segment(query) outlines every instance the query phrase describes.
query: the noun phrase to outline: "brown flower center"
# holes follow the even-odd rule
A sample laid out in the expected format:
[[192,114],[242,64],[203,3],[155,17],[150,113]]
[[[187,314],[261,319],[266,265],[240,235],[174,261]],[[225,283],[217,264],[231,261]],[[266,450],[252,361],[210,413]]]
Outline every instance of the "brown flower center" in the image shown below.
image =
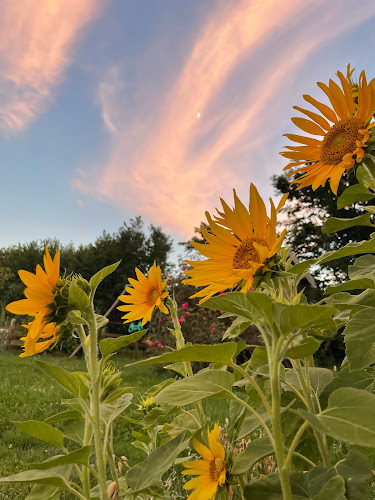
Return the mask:
[[259,254],[253,244],[255,242],[264,246],[268,246],[266,242],[263,238],[257,237],[251,237],[242,242],[238,247],[233,258],[233,269],[251,269],[251,262],[259,264],[261,263],[261,259]]
[[321,159],[325,164],[332,165],[337,165],[341,163],[345,154],[353,154],[357,148],[356,141],[363,139],[363,134],[358,131],[365,128],[365,124],[356,118],[354,117],[344,121],[340,121],[332,126],[324,138],[321,149]]
[[210,479],[213,481],[218,482],[220,477],[220,476],[225,469],[225,462],[219,458],[210,461],[209,470]]

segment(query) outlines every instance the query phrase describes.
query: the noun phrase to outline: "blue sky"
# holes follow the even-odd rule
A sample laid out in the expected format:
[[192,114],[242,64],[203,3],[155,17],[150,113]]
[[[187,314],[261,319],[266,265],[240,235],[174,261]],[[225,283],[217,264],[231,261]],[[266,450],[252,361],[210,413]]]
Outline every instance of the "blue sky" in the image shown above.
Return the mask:
[[142,215],[146,223],[160,225],[176,242],[188,239],[204,217],[205,210],[213,211],[222,197],[231,203],[233,187],[246,203],[250,182],[255,183],[263,197],[273,196],[269,176],[280,173],[285,163],[278,154],[285,142],[281,134],[292,131],[293,105],[301,105],[305,93],[324,100],[316,81],[327,82],[338,70],[345,71],[347,63],[357,68],[356,75],[364,68],[369,79],[375,77],[375,63],[371,53],[375,43],[375,2],[371,0],[224,0],[124,0],[120,2],[113,0],[25,0],[21,3],[10,0],[0,0],[0,162],[2,175],[0,247],[50,236],[76,244],[93,242],[103,231],[113,232],[133,216]]

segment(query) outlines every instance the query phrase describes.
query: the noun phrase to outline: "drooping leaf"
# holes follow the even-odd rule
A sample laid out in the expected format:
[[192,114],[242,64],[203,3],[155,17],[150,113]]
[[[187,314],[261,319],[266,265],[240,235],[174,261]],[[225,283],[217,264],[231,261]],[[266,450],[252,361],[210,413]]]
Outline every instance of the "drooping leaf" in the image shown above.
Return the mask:
[[339,388],[329,396],[327,408],[317,415],[312,414],[300,408],[299,413],[316,429],[336,439],[341,440],[350,444],[368,447],[375,448],[375,395],[371,394],[366,391],[352,388]]
[[268,437],[263,437],[252,441],[247,445],[246,449],[235,457],[231,470],[231,474],[242,474],[246,472],[256,463],[263,458],[270,455],[274,453],[273,447]]
[[95,293],[97,287],[103,279],[116,270],[119,265],[121,261],[121,260],[111,265],[104,268],[96,273],[90,280],[90,284],[92,291],[92,293]]
[[187,433],[183,432],[175,438],[165,443],[156,449],[142,462],[136,465],[129,470],[126,476],[127,485],[132,489],[132,494],[149,487],[160,480],[165,471],[172,465],[180,453],[185,450],[189,440],[185,438]]
[[357,370],[365,368],[375,362],[375,309],[371,308],[367,308],[354,314],[347,324],[344,332],[345,336],[346,352],[349,362],[350,370]]
[[19,429],[28,434],[43,441],[51,444],[60,448],[63,448],[63,433],[59,430],[46,423],[33,420],[28,421],[20,422],[13,422]]
[[87,385],[83,381],[81,378],[70,372],[60,367],[40,360],[36,360],[36,364],[46,373],[57,382],[66,390],[77,397],[82,397],[84,400],[88,395],[89,390]]
[[56,467],[69,464],[80,464],[87,465],[89,457],[91,450],[91,445],[83,447],[65,455],[61,455],[54,457],[50,458],[44,462],[30,465],[36,469],[43,470],[50,469]]
[[104,339],[99,342],[99,347],[102,354],[103,358],[105,358],[116,351],[132,343],[136,342],[146,334],[147,330],[141,330],[130,334],[115,338],[114,339],[110,338]]
[[225,371],[217,370],[204,370],[191,377],[179,380],[162,390],[154,399],[154,404],[172,404],[181,406],[186,405],[223,392],[230,392],[234,382],[235,378],[233,374]]
[[183,361],[188,361],[207,362],[227,364],[231,362],[236,354],[237,350],[237,343],[233,342],[226,342],[228,343],[216,344],[205,344],[187,345],[180,349],[142,360],[132,363],[126,366],[142,366],[160,363],[167,363]]

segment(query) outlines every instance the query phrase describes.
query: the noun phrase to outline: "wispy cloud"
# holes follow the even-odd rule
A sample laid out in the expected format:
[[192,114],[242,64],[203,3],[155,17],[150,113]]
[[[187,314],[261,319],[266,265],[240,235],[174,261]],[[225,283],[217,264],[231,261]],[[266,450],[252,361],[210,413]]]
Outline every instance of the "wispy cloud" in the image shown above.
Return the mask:
[[[313,50],[366,19],[369,14],[353,9],[352,16],[347,13],[338,20],[331,18],[338,13],[337,6],[315,1],[284,0],[281,10],[279,0],[257,1],[244,0],[224,5],[201,30],[166,99],[147,115],[143,113],[133,120],[119,121],[117,111],[122,98],[118,72],[111,69],[100,88],[110,90],[100,94],[104,122],[113,135],[112,149],[107,164],[98,171],[91,185],[77,177],[73,184],[79,190],[92,193],[101,198],[111,200],[126,209],[145,215],[154,222],[185,237],[191,235],[193,225],[202,220],[205,209],[216,206],[218,197],[231,189],[249,183],[250,174],[244,179],[241,175],[242,169],[225,165],[223,159],[242,140],[265,134],[264,115],[275,120],[277,97],[290,83],[293,75]],[[249,88],[237,103],[227,97],[218,104],[217,99],[223,89],[232,88],[230,78],[239,68],[249,66],[249,61],[257,62],[258,73],[249,74]],[[258,53],[275,38],[275,33],[284,34],[270,52],[266,61],[260,63]],[[319,36],[315,35],[319,25]]]
[[10,0],[2,0],[0,7],[0,134],[9,135],[25,128],[36,117],[45,110],[52,97],[53,90],[60,81],[65,70],[71,61],[72,47],[82,33],[82,29],[97,15],[99,9],[98,0],[24,0],[20,1]]

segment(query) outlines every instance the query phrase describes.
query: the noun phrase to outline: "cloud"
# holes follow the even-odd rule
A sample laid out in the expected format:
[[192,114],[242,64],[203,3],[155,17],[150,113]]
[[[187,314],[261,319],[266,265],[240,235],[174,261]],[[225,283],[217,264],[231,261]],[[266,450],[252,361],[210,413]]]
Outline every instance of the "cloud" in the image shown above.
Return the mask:
[[[86,193],[94,194],[97,198],[110,200],[124,209],[143,214],[153,222],[184,237],[191,236],[193,226],[202,221],[205,210],[216,205],[219,196],[229,194],[232,187],[249,186],[249,167],[245,165],[228,168],[228,157],[235,158],[234,146],[240,150],[256,143],[259,150],[264,145],[275,122],[281,93],[289,88],[296,72],[304,63],[311,52],[347,30],[359,24],[375,13],[353,8],[341,14],[338,4],[312,1],[285,0],[281,9],[278,0],[258,1],[245,0],[234,3],[224,3],[201,29],[172,87],[164,100],[147,113],[142,112],[134,119],[121,119],[118,110],[123,98],[119,68],[110,70],[101,84],[101,96],[102,116],[108,130],[112,132],[112,145],[107,164],[98,167],[91,183],[79,178],[74,181],[74,187]],[[230,92],[236,87],[232,80],[240,70],[257,68],[247,78],[248,84],[239,99],[235,99]],[[242,174],[247,167],[246,178]]]
[[71,61],[72,48],[79,38],[83,28],[91,22],[99,11],[98,0],[22,0],[21,2],[12,0],[2,0],[0,8],[0,134],[7,136],[24,129],[39,115],[43,112],[51,101],[54,88],[61,80],[64,72]]

